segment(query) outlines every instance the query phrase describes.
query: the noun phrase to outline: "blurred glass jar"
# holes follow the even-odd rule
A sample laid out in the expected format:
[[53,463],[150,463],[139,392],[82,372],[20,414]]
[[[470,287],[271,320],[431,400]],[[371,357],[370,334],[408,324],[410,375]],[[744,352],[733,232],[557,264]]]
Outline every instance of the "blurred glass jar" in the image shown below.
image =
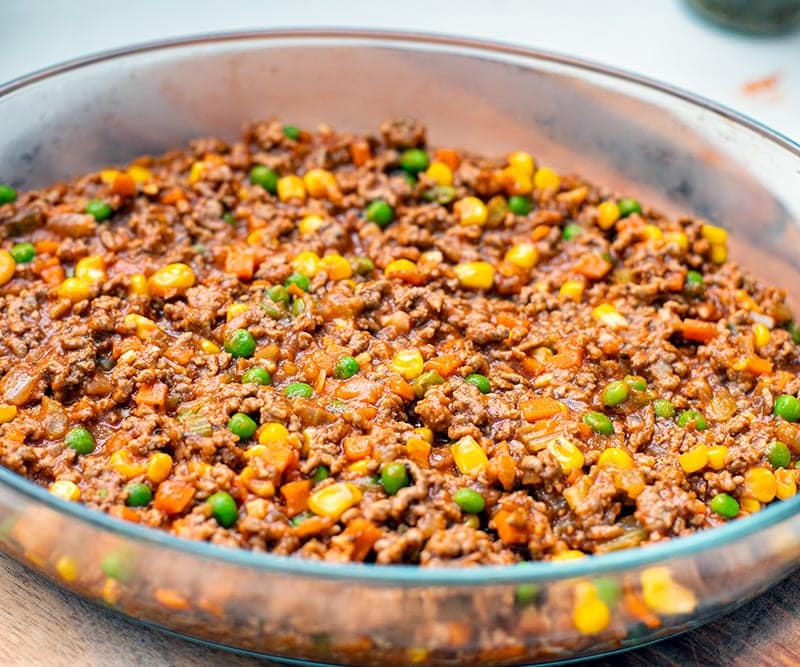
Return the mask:
[[705,18],[723,26],[742,31],[757,33],[776,33],[789,30],[796,26],[800,23],[800,0],[686,0],[688,5]]

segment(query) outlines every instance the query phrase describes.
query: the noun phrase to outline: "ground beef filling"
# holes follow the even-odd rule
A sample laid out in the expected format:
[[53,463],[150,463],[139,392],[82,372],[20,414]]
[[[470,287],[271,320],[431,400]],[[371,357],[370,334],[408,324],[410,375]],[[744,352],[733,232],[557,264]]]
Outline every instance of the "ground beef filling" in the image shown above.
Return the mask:
[[343,135],[323,126],[314,134],[275,122],[252,123],[237,144],[199,138],[188,148],[27,193],[0,188],[0,401],[0,463],[60,496],[125,520],[219,544],[323,560],[465,566],[567,558],[640,546],[710,528],[795,495],[800,440],[796,335],[783,291],[762,284],[728,261],[725,230],[695,218],[668,219],[632,199],[548,168],[521,151],[497,160],[447,148],[431,149],[421,124],[405,119],[383,123],[378,136]]

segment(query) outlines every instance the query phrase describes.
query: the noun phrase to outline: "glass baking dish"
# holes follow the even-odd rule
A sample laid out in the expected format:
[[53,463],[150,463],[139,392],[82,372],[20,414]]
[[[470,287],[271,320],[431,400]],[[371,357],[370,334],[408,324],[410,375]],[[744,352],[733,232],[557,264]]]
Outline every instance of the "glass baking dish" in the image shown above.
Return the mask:
[[[324,122],[344,130],[375,131],[382,119],[410,114],[426,123],[431,142],[491,154],[527,149],[541,161],[633,195],[670,213],[702,216],[731,230],[734,257],[761,278],[789,289],[800,279],[800,147],[783,136],[699,98],[631,75],[568,58],[510,46],[423,35],[313,30],[210,36],[125,49],[52,68],[0,87],[0,181],[26,189],[181,145],[196,136],[236,137],[244,121],[273,116],[310,128]],[[0,469],[0,548],[73,591],[143,621],[203,640],[280,659],[335,664],[534,664],[624,650],[695,627],[747,601],[786,575],[800,560],[800,497],[777,503],[755,515],[706,532],[652,546],[570,561],[532,563],[522,567],[454,569],[327,564],[188,541],[99,514],[60,499],[5,469]],[[605,592],[611,621],[599,632],[578,631],[576,620],[578,601],[588,581]]]

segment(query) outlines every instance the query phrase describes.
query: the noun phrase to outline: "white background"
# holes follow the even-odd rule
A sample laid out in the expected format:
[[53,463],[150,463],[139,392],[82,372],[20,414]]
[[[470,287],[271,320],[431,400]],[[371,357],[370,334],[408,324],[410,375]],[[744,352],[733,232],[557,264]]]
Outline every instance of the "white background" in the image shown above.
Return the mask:
[[[481,2],[421,0],[336,0],[261,0],[257,1],[163,0],[3,0],[0,27],[0,83],[54,63],[106,49],[174,36],[244,29],[329,26],[387,28],[456,34],[515,43],[577,56],[622,68],[671,83],[740,111],[800,142],[800,32],[774,37],[749,36],[724,31],[698,19],[678,0],[485,0]],[[741,88],[746,82],[776,74],[780,79],[775,89],[758,94],[745,94]]]

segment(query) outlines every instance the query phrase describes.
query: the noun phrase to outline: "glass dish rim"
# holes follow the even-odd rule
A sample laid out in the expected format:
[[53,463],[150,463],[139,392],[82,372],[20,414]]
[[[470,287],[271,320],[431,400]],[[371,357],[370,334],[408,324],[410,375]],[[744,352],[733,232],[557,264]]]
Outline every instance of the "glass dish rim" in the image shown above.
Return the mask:
[[[685,537],[675,538],[654,545],[559,562],[543,561],[526,562],[525,567],[501,566],[483,566],[471,568],[427,568],[411,565],[341,564],[220,546],[205,542],[179,538],[159,529],[140,526],[56,497],[43,488],[6,468],[0,467],[0,483],[31,500],[105,531],[151,546],[175,550],[187,555],[273,573],[336,580],[351,580],[374,584],[417,586],[480,586],[583,577],[659,563],[727,545],[780,523],[796,514],[800,506],[800,495],[773,505],[754,515]],[[378,43],[452,49],[456,51],[512,56],[589,72],[664,94],[708,111],[756,133],[800,159],[800,144],[764,124],[708,99],[647,77],[582,59],[543,50],[494,41],[419,32],[349,29],[310,28],[222,32],[152,41],[100,52],[43,68],[0,85],[0,98],[39,82],[92,65],[145,53],[227,42],[280,40]]]

